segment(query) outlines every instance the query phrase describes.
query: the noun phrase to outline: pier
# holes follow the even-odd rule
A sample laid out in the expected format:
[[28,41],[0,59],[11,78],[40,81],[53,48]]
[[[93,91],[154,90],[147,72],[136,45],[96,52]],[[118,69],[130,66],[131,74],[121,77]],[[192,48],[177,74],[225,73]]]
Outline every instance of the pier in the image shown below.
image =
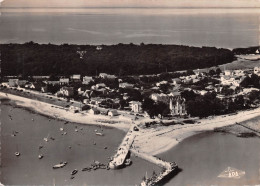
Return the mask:
[[156,174],[149,178],[145,177],[143,181],[142,181],[140,185],[143,186],[152,186],[160,184],[162,184],[162,182],[166,181],[171,178],[171,175],[175,174],[179,171],[178,166],[175,162],[169,162],[162,160],[159,158],[143,153],[137,151],[133,149],[131,149],[131,152],[135,154],[136,156],[146,160],[159,166],[163,168],[163,169],[158,175]]
[[124,163],[129,153],[129,151],[134,141],[136,135],[134,134],[133,127],[131,127],[122,142],[119,146],[117,150],[117,152],[113,157],[111,161],[109,163],[109,167],[112,169],[120,168],[124,166]]
[[152,163],[157,165],[163,168],[166,168],[167,169],[171,167],[171,163],[169,162],[164,161],[156,157],[140,152],[137,151],[133,149],[131,149],[131,152],[136,155],[136,156],[141,158]]

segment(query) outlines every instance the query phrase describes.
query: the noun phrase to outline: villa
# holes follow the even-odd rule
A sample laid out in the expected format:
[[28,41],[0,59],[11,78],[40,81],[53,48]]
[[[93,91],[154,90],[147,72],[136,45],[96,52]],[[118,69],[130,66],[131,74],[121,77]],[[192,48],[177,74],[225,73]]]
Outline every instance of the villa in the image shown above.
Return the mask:
[[176,115],[181,116],[188,114],[187,113],[185,102],[185,99],[180,97],[181,96],[177,96],[175,97],[171,97],[170,100],[170,105],[169,107],[172,115]]
[[73,87],[63,87],[60,89],[60,93],[64,96],[69,97],[74,95],[74,91]]
[[132,111],[136,113],[142,112],[142,106],[141,108],[142,104],[142,103],[138,101],[131,101],[130,103],[129,101],[129,105],[131,109],[131,111]]

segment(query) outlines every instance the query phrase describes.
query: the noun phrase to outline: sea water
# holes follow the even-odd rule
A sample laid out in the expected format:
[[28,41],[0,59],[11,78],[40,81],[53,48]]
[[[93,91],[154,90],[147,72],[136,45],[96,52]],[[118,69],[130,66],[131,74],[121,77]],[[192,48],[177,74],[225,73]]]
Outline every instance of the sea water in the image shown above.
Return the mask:
[[22,43],[32,41],[42,43],[49,43],[60,44],[64,43],[75,44],[107,44],[130,43],[140,44],[142,42],[146,43],[167,44],[175,44],[195,46],[206,46],[230,48],[254,46],[259,45],[259,28],[260,12],[257,8],[224,9],[214,9],[162,8],[77,8],[72,9],[64,8],[49,8],[44,9],[40,8],[2,8],[0,19],[0,43]]

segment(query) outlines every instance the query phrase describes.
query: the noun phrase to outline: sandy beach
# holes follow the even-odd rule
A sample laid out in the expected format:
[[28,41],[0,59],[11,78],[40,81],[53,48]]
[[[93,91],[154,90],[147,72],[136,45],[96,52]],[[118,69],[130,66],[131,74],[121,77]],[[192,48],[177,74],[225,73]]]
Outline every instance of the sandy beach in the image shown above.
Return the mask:
[[[209,131],[214,130],[214,128],[227,126],[254,118],[260,115],[260,108],[238,112],[237,114],[229,115],[215,116],[215,117],[198,120],[198,124],[191,124],[166,126],[162,126],[152,127],[148,129],[140,129],[137,135],[133,144],[133,148],[141,152],[146,153],[150,155],[156,155],[165,152],[169,150],[180,142],[186,138],[203,131]],[[51,104],[22,97],[4,93],[0,92],[0,97],[7,98],[15,101],[17,105],[24,107],[30,108],[34,110],[39,113],[60,119],[82,124],[101,125],[105,126],[114,127],[126,131],[130,128],[132,122],[128,117],[123,117],[109,118],[108,116],[96,115],[91,115],[87,113],[73,113],[66,110],[61,107],[55,106]],[[105,122],[113,122],[113,124],[108,124]],[[142,121],[136,121],[135,124],[137,124]]]
[[215,128],[227,126],[237,123],[249,120],[256,117],[260,115],[260,108],[238,112],[237,114],[233,115],[216,116],[212,118],[208,119],[203,119],[199,120],[200,124],[194,124],[176,125],[164,127],[159,127],[147,129],[141,129],[139,135],[135,137],[134,148],[138,150],[151,155],[155,155],[160,154],[169,150],[186,138],[187,138],[200,132],[211,131]]
[[[82,124],[95,125],[100,125],[104,126],[113,127],[126,131],[127,131],[130,126],[131,120],[125,117],[121,116],[113,118],[107,117],[109,116],[97,115],[93,115],[86,112],[82,113],[74,113],[64,109],[64,108],[59,106],[39,101],[26,98],[19,96],[4,93],[0,92],[0,97],[7,98],[13,100],[19,106],[20,106],[32,109],[37,112],[48,116],[54,117],[54,118],[68,121]],[[112,123],[114,124],[109,124],[108,122]]]

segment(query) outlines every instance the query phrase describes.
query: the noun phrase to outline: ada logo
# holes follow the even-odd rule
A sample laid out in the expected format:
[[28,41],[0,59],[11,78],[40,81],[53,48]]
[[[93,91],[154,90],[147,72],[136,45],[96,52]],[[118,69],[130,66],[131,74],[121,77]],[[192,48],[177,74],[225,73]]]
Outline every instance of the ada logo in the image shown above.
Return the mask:
[[224,170],[224,171],[220,173],[218,177],[223,178],[233,178],[238,179],[242,177],[244,174],[245,176],[245,171],[242,171],[234,168],[228,167]]

